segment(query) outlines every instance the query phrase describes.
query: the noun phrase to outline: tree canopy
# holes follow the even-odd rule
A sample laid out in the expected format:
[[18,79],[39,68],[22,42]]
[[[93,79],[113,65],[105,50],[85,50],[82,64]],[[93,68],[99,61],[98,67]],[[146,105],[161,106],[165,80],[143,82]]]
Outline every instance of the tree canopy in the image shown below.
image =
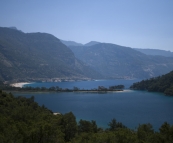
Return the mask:
[[77,124],[76,118],[72,112],[64,114],[53,115],[53,112],[44,106],[45,105],[40,106],[34,101],[34,97],[26,98],[21,96],[15,97],[10,93],[6,93],[0,90],[0,142],[3,143],[65,143],[84,143],[82,142],[91,143],[100,143],[104,142],[113,143],[140,143],[138,142],[147,143],[151,143],[155,142],[160,143],[166,142],[168,143],[172,143],[173,139],[173,124],[172,126],[166,122],[161,126],[158,132],[155,132],[151,124],[145,124],[139,125],[136,130],[132,130],[126,127],[121,123],[116,121],[116,119],[112,119],[109,123],[109,128],[105,130],[97,126],[96,121],[88,121],[81,119]]
[[140,82],[135,83],[130,87],[131,89],[140,90],[144,90],[157,92],[161,92],[167,95],[169,95],[173,96],[173,71],[169,73],[164,75],[149,79],[145,80],[143,80]]

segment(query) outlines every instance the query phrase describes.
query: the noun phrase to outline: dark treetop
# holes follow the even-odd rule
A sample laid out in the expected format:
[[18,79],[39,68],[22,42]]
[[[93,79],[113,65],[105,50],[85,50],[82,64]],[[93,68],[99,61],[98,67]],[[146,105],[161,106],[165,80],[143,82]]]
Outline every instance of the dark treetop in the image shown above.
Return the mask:
[[43,105],[39,107],[38,103],[34,102],[34,97],[29,98],[21,97],[15,97],[11,94],[8,94],[0,90],[0,142],[3,143],[57,143],[66,143],[64,142],[73,143],[84,143],[82,142],[91,143],[101,142],[116,143],[151,143],[155,142],[160,143],[172,143],[173,137],[173,126],[172,126],[166,122],[160,127],[159,132],[154,132],[151,124],[145,124],[139,125],[135,131],[127,128],[121,122],[117,122],[116,119],[112,119],[108,124],[108,127],[105,131],[97,126],[96,121],[92,121],[80,120],[77,124],[76,118],[72,112],[67,113],[63,115],[61,114],[54,115],[50,110]]
[[135,83],[130,87],[131,89],[144,90],[152,91],[157,92],[161,92],[167,95],[172,95],[173,97],[173,71],[172,71],[169,73],[161,76],[155,77],[157,78],[152,78],[148,80],[147,78],[147,80],[143,80],[140,82]]

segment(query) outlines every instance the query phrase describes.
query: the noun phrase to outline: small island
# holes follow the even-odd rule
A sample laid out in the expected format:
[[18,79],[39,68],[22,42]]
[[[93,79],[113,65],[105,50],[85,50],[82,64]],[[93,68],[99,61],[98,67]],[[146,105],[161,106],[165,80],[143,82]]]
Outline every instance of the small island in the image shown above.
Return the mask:
[[[3,85],[3,88],[1,87],[3,90],[9,91],[26,92],[78,92],[95,93],[102,93],[111,92],[124,91],[122,90],[126,87],[123,85],[119,85],[109,86],[109,88],[107,88],[103,86],[98,86],[98,88],[88,89],[81,89],[75,86],[74,85],[73,89],[65,88],[64,89],[58,86],[53,86],[48,88],[44,87],[33,87],[29,86],[29,83],[28,86],[24,87],[19,86],[19,87],[14,86],[6,84],[7,85]],[[18,84],[16,83],[18,86],[19,84],[18,82]]]

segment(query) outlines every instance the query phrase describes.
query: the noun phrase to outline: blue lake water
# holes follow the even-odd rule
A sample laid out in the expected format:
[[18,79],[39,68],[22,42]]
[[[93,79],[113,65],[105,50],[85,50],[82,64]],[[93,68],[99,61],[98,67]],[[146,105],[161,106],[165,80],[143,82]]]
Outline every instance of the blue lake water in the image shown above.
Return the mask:
[[[35,95],[35,101],[39,103],[39,105],[43,105],[43,104],[54,112],[59,112],[63,114],[72,111],[78,120],[82,119],[87,120],[96,120],[98,127],[108,128],[107,124],[114,118],[118,121],[122,122],[125,125],[130,128],[134,129],[140,124],[147,123],[151,123],[156,131],[165,121],[173,125],[173,97],[165,96],[159,93],[152,93],[144,91],[134,91],[126,89],[122,92],[111,92],[102,94],[96,93],[77,93],[73,92],[67,93],[15,93],[16,96],[20,95],[21,96],[29,97]],[[112,86],[110,85],[124,84],[127,89],[132,83],[138,80],[101,80],[99,81],[91,81],[71,82],[49,83],[34,83],[29,86],[37,87],[36,86],[42,87],[44,86],[49,87],[54,86],[58,86],[62,88],[73,88],[75,85],[81,89],[86,89],[97,88],[99,85],[107,87]]]

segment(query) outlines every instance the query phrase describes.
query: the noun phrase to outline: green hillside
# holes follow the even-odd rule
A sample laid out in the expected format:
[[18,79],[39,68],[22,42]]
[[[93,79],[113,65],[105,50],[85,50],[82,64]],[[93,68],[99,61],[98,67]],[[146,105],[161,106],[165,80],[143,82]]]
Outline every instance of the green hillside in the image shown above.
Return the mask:
[[98,78],[99,74],[81,62],[80,60],[76,59],[72,51],[67,47],[58,39],[52,35],[44,33],[24,33],[15,29],[5,28],[0,27],[0,32],[0,79],[9,81],[14,80],[35,80],[43,78],[78,78],[93,77]]
[[157,78],[152,78],[148,80],[147,78],[147,80],[143,80],[140,82],[135,83],[130,87],[131,89],[140,90],[144,90],[157,92],[161,92],[167,95],[172,95],[173,97],[173,71],[172,71],[169,73],[161,76],[155,77]]

